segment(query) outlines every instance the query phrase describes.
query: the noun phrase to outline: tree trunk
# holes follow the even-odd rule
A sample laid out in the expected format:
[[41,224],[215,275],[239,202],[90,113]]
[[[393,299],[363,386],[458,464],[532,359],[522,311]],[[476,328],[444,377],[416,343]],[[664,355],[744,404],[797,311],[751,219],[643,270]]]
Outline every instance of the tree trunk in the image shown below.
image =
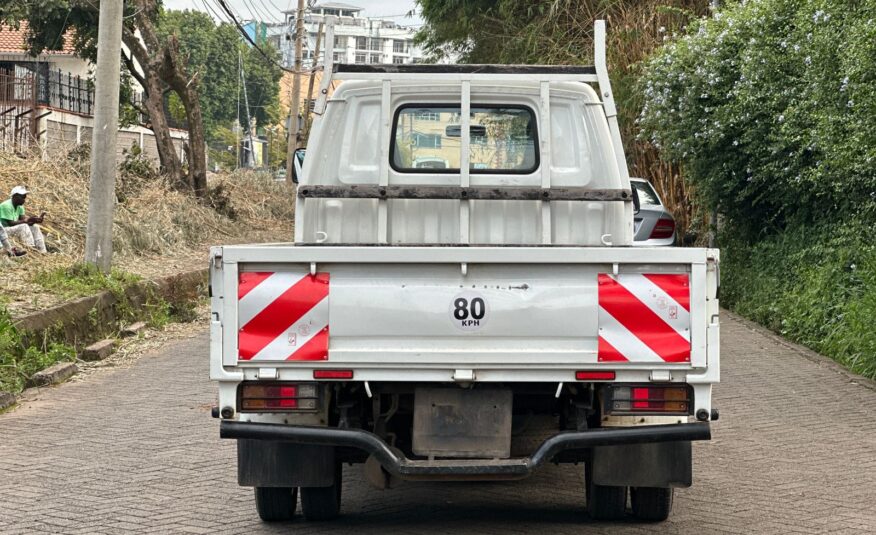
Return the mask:
[[139,65],[144,75],[137,77],[143,86],[145,96],[144,107],[148,115],[149,127],[153,132],[159,157],[161,172],[169,176],[174,187],[183,190],[191,190],[190,186],[182,171],[182,165],[174,147],[169,125],[164,110],[163,94],[165,85],[158,72],[158,61],[148,53],[139,39],[131,31],[125,31],[122,39]]
[[199,98],[196,90],[198,83],[196,79],[197,73],[189,79],[185,67],[179,60],[181,56],[177,39],[171,36],[167,41],[163,49],[160,73],[161,77],[179,97],[185,109],[188,126],[189,137],[187,150],[189,155],[187,181],[189,186],[196,196],[202,198],[206,195],[206,165],[205,136]]

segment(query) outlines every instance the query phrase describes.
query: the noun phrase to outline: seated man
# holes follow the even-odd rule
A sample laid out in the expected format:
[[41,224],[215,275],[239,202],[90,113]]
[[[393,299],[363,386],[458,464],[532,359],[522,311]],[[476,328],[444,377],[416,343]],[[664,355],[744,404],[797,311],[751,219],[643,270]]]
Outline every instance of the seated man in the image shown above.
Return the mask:
[[0,203],[0,225],[8,236],[22,240],[29,247],[34,248],[43,253],[47,253],[43,236],[38,224],[43,222],[45,215],[25,217],[24,205],[28,191],[24,186],[16,186],[12,190],[10,199]]
[[9,240],[6,232],[4,227],[0,224],[0,244],[8,256],[13,257],[19,257],[25,255],[26,253],[12,246]]

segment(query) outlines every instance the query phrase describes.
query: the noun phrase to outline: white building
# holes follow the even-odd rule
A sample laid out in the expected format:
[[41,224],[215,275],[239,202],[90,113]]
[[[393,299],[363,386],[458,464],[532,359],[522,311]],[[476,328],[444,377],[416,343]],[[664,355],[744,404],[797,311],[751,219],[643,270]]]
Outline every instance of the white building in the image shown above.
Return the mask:
[[[350,4],[331,2],[322,2],[311,7],[304,18],[307,37],[303,49],[303,59],[307,63],[312,61],[316,43],[316,38],[320,22],[324,22],[327,17],[334,17],[335,21],[333,56],[333,61],[340,63],[417,63],[422,61],[422,51],[413,42],[416,29],[403,26],[391,19],[372,18],[360,16],[363,8]],[[294,62],[294,36],[297,11],[284,11],[285,24],[270,25],[266,29],[266,38],[282,52],[284,63],[290,68]],[[320,58],[324,57],[325,43],[321,43]]]

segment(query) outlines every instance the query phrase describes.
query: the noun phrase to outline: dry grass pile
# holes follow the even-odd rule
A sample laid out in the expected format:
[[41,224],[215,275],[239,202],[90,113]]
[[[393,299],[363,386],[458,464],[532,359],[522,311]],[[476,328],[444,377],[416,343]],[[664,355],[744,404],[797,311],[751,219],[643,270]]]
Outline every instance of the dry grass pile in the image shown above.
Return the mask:
[[[209,244],[291,240],[294,204],[292,192],[285,183],[273,181],[267,174],[248,172],[212,176],[209,181],[210,194],[207,200],[198,201],[189,195],[171,189],[161,177],[140,164],[133,166],[123,164],[117,180],[117,198],[114,227],[114,266],[147,279],[205,266]],[[49,295],[34,280],[40,272],[61,269],[74,265],[83,258],[88,211],[89,165],[87,157],[45,161],[35,158],[26,159],[0,152],[0,198],[5,200],[13,186],[24,185],[31,191],[25,207],[28,214],[47,213],[43,227],[49,247],[55,254],[43,255],[33,252],[20,259],[0,258],[0,295],[6,298],[13,315],[55,304],[61,297]]]

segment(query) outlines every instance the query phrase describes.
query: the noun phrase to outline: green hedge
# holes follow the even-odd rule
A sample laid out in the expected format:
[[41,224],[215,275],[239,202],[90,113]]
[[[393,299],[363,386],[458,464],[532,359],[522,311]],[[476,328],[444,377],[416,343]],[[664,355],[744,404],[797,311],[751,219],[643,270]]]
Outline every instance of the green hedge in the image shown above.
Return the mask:
[[647,101],[639,120],[642,134],[661,148],[663,157],[680,162],[710,207],[716,204],[736,229],[754,238],[795,226],[844,218],[851,212],[861,212],[876,218],[876,0],[761,0],[727,4],[726,9],[689,27],[686,34],[668,42],[648,63],[641,87]]
[[722,272],[721,297],[723,305],[793,340],[835,359],[857,373],[876,380],[876,235],[872,223],[856,222],[808,228],[798,228],[760,241],[752,245],[726,232],[720,236],[722,247]]
[[641,135],[661,147],[662,157],[681,164],[704,206],[717,207],[726,219],[719,242],[722,249],[722,304],[792,339],[838,360],[857,373],[876,378],[876,125],[876,0],[761,0],[730,3],[716,15],[691,24],[682,35],[673,35],[647,63],[641,87],[647,101],[639,120]]

